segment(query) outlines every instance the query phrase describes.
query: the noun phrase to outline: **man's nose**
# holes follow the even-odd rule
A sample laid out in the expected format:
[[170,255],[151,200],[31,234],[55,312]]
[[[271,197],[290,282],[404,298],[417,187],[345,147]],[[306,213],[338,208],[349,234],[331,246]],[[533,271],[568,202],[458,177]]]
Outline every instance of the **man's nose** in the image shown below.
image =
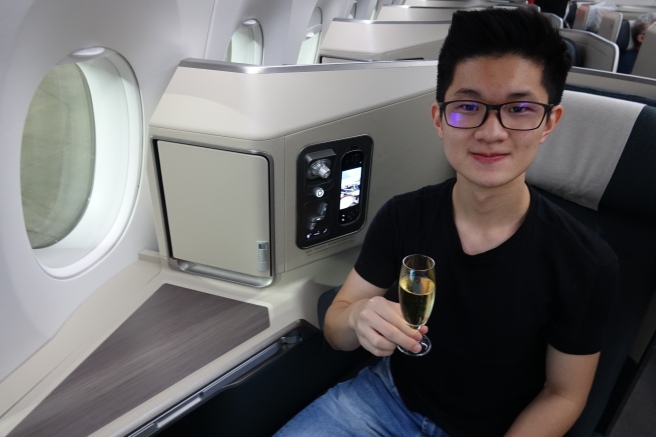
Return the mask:
[[498,110],[489,110],[487,114],[486,118],[481,126],[476,131],[487,136],[497,137],[498,136],[507,136],[507,131],[502,125],[500,120],[500,116]]

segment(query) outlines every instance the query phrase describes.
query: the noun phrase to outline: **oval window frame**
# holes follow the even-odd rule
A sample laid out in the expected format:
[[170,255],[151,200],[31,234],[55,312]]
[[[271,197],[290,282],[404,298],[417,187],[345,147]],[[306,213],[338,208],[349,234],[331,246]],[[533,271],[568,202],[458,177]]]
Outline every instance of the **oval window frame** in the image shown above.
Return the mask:
[[143,113],[141,96],[135,74],[126,59],[113,50],[101,47],[91,47],[74,52],[60,63],[76,63],[86,78],[92,103],[95,137],[95,159],[93,183],[86,209],[76,225],[69,234],[53,245],[33,250],[34,256],[44,271],[54,278],[68,278],[78,275],[93,266],[115,246],[126,229],[135,207],[142,169],[143,139]]

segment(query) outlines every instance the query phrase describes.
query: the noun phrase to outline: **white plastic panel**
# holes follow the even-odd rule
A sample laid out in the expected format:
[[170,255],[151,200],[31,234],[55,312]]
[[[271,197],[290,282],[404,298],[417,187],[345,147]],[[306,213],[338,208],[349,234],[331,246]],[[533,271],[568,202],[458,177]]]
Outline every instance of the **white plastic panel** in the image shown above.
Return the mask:
[[432,60],[437,59],[450,25],[450,21],[386,21],[346,20],[334,19],[320,46],[319,53],[319,60],[323,62],[323,57],[354,61],[384,61],[420,59]]
[[271,276],[270,261],[269,164],[266,158],[259,155],[160,141],[157,146],[159,155],[160,173],[168,226],[168,234],[173,258],[215,268],[257,277]]

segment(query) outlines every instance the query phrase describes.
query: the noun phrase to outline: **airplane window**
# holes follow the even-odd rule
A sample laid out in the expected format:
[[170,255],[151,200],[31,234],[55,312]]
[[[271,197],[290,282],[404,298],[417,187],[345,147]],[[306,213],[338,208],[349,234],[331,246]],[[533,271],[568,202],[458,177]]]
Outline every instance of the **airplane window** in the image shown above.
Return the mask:
[[301,46],[297,63],[300,64],[311,64],[316,63],[322,26],[322,13],[320,8],[315,8],[306,31],[305,39]]
[[21,154],[21,186],[25,225],[32,248],[36,249],[51,246],[69,234],[85,212],[93,181],[95,154],[94,123],[88,84],[83,73],[75,63],[54,67],[42,81],[33,98],[24,127]]
[[261,26],[257,20],[250,19],[243,22],[242,24],[234,33],[229,44],[224,60],[226,61],[258,65],[261,65],[263,60],[263,39]]
[[141,164],[142,121],[141,106],[136,81],[128,64],[121,56],[111,50],[96,47],[76,51],[47,73],[36,90],[27,113],[22,139],[20,173],[24,221],[29,241],[37,259],[45,270],[53,276],[67,277],[83,271],[114,245],[125,226],[133,207]]

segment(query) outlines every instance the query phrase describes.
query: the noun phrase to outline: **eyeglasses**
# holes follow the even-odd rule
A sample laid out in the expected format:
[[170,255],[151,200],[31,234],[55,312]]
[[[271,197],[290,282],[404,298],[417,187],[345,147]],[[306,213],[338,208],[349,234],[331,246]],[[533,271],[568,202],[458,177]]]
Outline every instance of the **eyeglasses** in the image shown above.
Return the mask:
[[490,105],[482,102],[470,100],[457,100],[439,103],[440,110],[448,125],[455,128],[466,129],[476,128],[480,126],[486,121],[489,111],[493,110],[497,111],[497,117],[501,125],[506,129],[522,131],[535,130],[540,126],[545,118],[551,111],[554,105],[527,101],[515,101],[497,105]]

